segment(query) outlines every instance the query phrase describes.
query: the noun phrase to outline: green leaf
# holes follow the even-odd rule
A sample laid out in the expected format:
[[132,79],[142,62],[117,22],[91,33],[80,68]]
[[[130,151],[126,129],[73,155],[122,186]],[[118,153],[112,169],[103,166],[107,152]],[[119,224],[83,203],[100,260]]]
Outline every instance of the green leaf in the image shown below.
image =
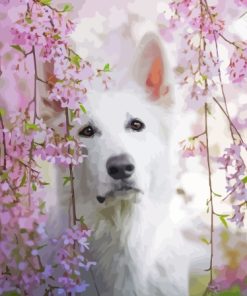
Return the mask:
[[32,183],[32,190],[35,191],[37,190],[37,187],[35,183]]
[[50,183],[48,182],[44,182],[40,181],[40,184],[44,186],[50,185]]
[[66,136],[66,140],[69,141],[73,141],[74,140],[73,136],[69,135],[70,136]]
[[30,130],[38,131],[39,129],[39,128],[36,124],[25,122],[25,129],[27,130],[31,129]]
[[226,219],[225,218],[229,215],[219,215],[219,217],[223,225],[227,228],[228,228],[228,225]]
[[1,177],[2,181],[8,180],[8,173],[7,172],[3,172],[2,174],[1,172]]
[[63,12],[69,12],[73,10],[73,8],[72,4],[68,3],[69,4],[65,4],[63,10]]
[[68,182],[71,182],[71,177],[70,176],[66,176],[62,178],[64,179],[63,185],[65,186]]
[[7,292],[3,292],[2,296],[20,296],[22,295],[15,291],[9,291]]
[[211,192],[215,195],[214,196],[218,197],[222,197],[223,196],[214,192]]
[[58,266],[58,264],[53,264],[52,266],[53,268],[57,268]]
[[73,274],[70,275],[70,278],[74,280],[77,280],[78,275],[77,277],[77,275],[73,273]]
[[41,3],[45,5],[50,5],[51,4],[51,0],[40,0],[40,4]]
[[5,115],[5,109],[4,108],[0,108],[0,115],[3,116]]
[[11,47],[24,54],[25,55],[26,54],[24,50],[18,45],[11,45]]
[[26,173],[24,173],[24,174],[21,181],[20,186],[21,187],[26,183],[26,179],[27,179]]
[[245,176],[242,180],[243,183],[246,184],[247,184],[247,176]]
[[110,72],[110,67],[109,63],[107,64],[105,64],[103,71],[106,72]]
[[25,17],[25,21],[29,24],[33,23],[32,22],[32,19],[29,17]]
[[62,80],[58,79],[57,78],[56,83],[62,83],[66,80]]
[[210,243],[206,238],[202,237],[201,240],[203,242],[208,245],[210,245]]
[[80,103],[79,105],[81,110],[85,115],[87,112],[84,106],[82,106],[84,105]]
[[234,286],[229,289],[221,292],[220,292],[215,295],[219,296],[243,296],[243,294],[242,294],[239,286]]
[[72,122],[75,117],[75,112],[74,111],[70,109],[70,118]]
[[83,215],[82,217],[81,215],[80,220],[81,225],[84,225],[85,224],[84,219]]
[[57,34],[52,37],[56,40],[60,40],[61,38],[62,37],[58,34]]
[[79,55],[72,53],[70,56],[70,60],[72,64],[77,65],[75,66],[80,67],[80,65],[81,59]]
[[45,201],[41,201],[39,205],[39,208],[42,213],[44,211],[46,206],[46,202]]
[[43,244],[45,245],[38,246],[37,249],[38,250],[39,250],[47,246],[47,244]]
[[17,192],[16,191],[15,196],[17,199],[18,199],[23,196],[23,195]]

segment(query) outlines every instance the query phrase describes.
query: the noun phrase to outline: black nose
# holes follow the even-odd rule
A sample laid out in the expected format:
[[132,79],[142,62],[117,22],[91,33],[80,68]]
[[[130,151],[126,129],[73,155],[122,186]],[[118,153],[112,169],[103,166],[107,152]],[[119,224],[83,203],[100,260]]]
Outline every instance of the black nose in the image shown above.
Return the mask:
[[126,154],[123,154],[109,158],[106,164],[106,168],[108,173],[112,178],[117,180],[121,179],[125,179],[130,177],[133,173],[135,168],[133,162],[132,158],[128,155]]

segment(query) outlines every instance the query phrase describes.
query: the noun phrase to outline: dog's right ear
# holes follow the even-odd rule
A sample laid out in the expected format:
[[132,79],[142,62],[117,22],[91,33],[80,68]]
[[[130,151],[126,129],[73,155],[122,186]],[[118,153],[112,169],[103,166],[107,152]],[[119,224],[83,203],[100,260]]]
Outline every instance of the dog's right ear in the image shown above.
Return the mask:
[[166,61],[164,55],[161,43],[158,37],[153,33],[147,33],[142,39],[138,48],[133,69],[134,78],[140,86],[146,90],[150,95],[151,100],[155,101],[161,100],[167,104],[171,103],[169,86],[168,83],[168,69]]
[[59,101],[49,100],[48,97],[49,93],[56,82],[56,78],[54,74],[54,64],[51,62],[45,62],[40,68],[41,77],[44,83],[40,83],[39,90],[40,99],[38,104],[39,114],[42,117],[45,122],[49,123],[49,125],[53,127],[54,123],[55,125],[56,120],[61,114],[64,110],[61,106]]

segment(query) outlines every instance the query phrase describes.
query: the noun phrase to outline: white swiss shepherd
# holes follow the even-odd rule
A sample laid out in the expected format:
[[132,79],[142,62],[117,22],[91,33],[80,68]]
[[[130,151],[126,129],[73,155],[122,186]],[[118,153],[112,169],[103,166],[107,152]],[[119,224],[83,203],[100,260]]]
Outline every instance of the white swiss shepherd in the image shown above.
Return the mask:
[[[175,195],[175,179],[172,138],[173,128],[173,95],[167,79],[167,69],[162,48],[158,39],[153,33],[144,36],[138,48],[136,57],[129,83],[116,87],[104,92],[91,91],[85,106],[87,113],[82,118],[83,124],[74,129],[75,133],[87,147],[88,155],[83,164],[75,169],[75,175],[77,206],[77,216],[83,216],[89,228],[93,229],[92,258],[97,262],[97,266],[93,269],[96,284],[101,296],[184,296],[189,295],[189,274],[191,266],[191,255],[197,258],[200,247],[186,239],[181,223],[175,223],[170,207],[171,202]],[[67,207],[68,192],[64,192],[64,187],[60,186],[58,193],[59,198],[57,207],[61,209]],[[61,216],[56,218],[61,221],[65,218]]]

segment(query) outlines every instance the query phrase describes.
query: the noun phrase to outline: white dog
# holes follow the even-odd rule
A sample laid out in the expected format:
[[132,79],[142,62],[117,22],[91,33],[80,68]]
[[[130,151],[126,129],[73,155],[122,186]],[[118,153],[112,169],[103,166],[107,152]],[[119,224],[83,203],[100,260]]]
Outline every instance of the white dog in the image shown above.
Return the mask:
[[[167,79],[167,67],[162,48],[158,39],[155,35],[150,33],[145,36],[139,45],[131,73],[129,82],[112,88],[106,92],[91,91],[85,106],[87,112],[82,118],[83,124],[74,129],[74,133],[87,147],[88,155],[82,166],[75,168],[77,207],[77,216],[84,216],[87,225],[93,230],[92,257],[98,264],[93,271],[95,275],[95,281],[101,296],[184,296],[189,295],[189,274],[191,263],[191,254],[197,257],[198,247],[187,240],[183,232],[186,227],[181,227],[181,223],[175,223],[170,204],[175,197],[175,179],[172,138],[173,128],[173,110],[174,106],[173,95]],[[64,187],[59,185],[59,199],[57,208],[64,209],[68,206],[68,193],[64,192]],[[60,223],[65,217],[56,217]],[[89,291],[87,295],[94,296],[93,292]]]

